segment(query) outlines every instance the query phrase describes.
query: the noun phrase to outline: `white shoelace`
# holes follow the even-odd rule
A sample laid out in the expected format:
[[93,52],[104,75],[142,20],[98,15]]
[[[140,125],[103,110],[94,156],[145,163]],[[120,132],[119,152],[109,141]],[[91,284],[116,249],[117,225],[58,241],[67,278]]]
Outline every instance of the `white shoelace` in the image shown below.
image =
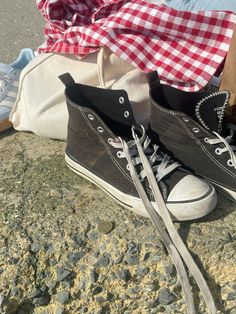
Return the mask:
[[230,130],[230,135],[224,138],[216,132],[212,132],[216,135],[217,138],[213,139],[207,138],[205,138],[205,141],[211,145],[222,144],[226,147],[222,148],[219,147],[215,149],[216,154],[220,155],[224,153],[228,152],[230,156],[230,158],[227,163],[230,166],[235,168],[236,170],[236,146],[232,145],[231,145],[233,138],[235,132],[236,134],[236,127],[233,125],[228,125],[228,127]]
[[[140,142],[143,148],[143,150],[148,159],[153,172],[158,182],[168,174],[182,165],[178,162],[174,162],[170,160],[172,159],[167,154],[163,154],[160,150],[159,146],[155,145],[155,144],[150,147],[151,140],[146,134],[143,126],[141,126],[142,130],[142,135],[140,139]],[[138,151],[135,139],[128,142],[127,144],[129,148],[129,155],[132,159],[134,166],[138,166],[142,163]],[[111,138],[109,142],[114,148],[123,149],[122,142],[115,142]],[[139,178],[141,182],[145,179],[146,173],[143,169],[139,174]],[[124,150],[117,152],[119,158],[126,158],[126,154]],[[134,133],[134,129],[132,129],[133,135]]]
[[[110,141],[110,143],[113,147],[118,148],[122,147],[123,151],[119,153],[119,157],[127,159],[131,176],[135,186],[144,205],[160,235],[172,259],[177,271],[182,286],[188,313],[191,314],[196,314],[191,288],[184,265],[183,259],[196,281],[202,293],[207,306],[211,314],[215,314],[217,312],[212,295],[206,282],[201,272],[191,256],[181,238],[175,228],[157,183],[158,178],[163,177],[178,167],[179,167],[179,164],[175,162],[168,166],[170,159],[167,155],[164,154],[162,162],[160,159],[161,155],[157,156],[157,148],[155,147],[152,155],[147,154],[150,139],[146,135],[143,128],[143,133],[140,139],[132,129],[134,140],[127,143],[119,137],[120,144],[114,141]],[[157,204],[160,211],[160,216],[156,211],[148,198],[141,181],[143,177],[147,177],[149,183],[153,193],[155,201]],[[138,160],[143,166],[142,176],[138,175],[136,168]],[[153,166],[153,163],[158,160],[161,161],[160,166]],[[153,172],[156,172],[161,171],[160,175]]]
[[12,70],[10,70],[7,74],[3,72],[0,72],[0,92],[2,93],[4,91],[4,87],[6,87],[12,80],[11,74],[12,72],[15,76],[16,72],[15,73],[13,68]]

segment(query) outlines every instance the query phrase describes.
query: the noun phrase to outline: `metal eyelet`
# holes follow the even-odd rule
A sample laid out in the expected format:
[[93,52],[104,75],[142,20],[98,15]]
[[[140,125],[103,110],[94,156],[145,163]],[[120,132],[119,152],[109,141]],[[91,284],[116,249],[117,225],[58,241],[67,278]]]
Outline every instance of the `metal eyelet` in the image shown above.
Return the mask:
[[125,111],[124,113],[124,117],[127,118],[128,118],[130,113],[128,112],[130,111]]
[[108,143],[111,145],[115,142],[112,138],[108,138]]
[[98,127],[97,130],[99,133],[103,133],[104,131],[104,129],[102,127]]
[[130,171],[130,167],[128,163],[126,166],[126,168],[129,172]]
[[192,131],[195,133],[199,133],[201,131],[197,128],[193,128]]
[[227,162],[227,164],[229,167],[233,167],[233,163],[231,159],[230,158]]
[[189,122],[189,119],[188,119],[184,117],[181,119],[185,122]]
[[125,100],[124,97],[119,97],[119,102],[120,104],[124,104]]
[[117,153],[116,154],[118,158],[122,158],[121,157],[122,152],[121,151],[117,151]]
[[94,116],[92,114],[88,114],[88,118],[91,120],[94,120]]
[[220,148],[216,148],[215,151],[215,152],[217,155],[221,155],[222,153]]
[[206,137],[205,139],[204,137],[204,142],[207,143],[209,143],[209,139]]

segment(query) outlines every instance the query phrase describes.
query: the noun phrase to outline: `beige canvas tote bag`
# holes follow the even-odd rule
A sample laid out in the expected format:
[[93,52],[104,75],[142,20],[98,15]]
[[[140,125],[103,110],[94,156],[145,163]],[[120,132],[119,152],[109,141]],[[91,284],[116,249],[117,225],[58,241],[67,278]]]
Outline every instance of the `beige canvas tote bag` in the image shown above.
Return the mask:
[[226,112],[228,116],[229,121],[233,123],[234,125],[236,122],[236,26],[235,26],[233,35],[228,53],[225,62],[222,74],[221,82],[220,86],[220,90],[229,90],[231,95],[230,100],[230,105],[226,108]]
[[76,82],[108,89],[123,89],[127,91],[132,105],[137,122],[147,125],[150,116],[149,97],[149,92],[147,80],[145,74],[127,62],[121,59],[106,49],[101,49],[100,51],[93,53],[82,59],[75,56],[50,53],[39,54],[21,73],[18,95],[10,116],[10,120],[16,130],[33,132],[38,135],[44,137],[62,140],[66,140],[68,115],[64,94],[64,87],[58,78],[59,75],[68,72],[73,76]]

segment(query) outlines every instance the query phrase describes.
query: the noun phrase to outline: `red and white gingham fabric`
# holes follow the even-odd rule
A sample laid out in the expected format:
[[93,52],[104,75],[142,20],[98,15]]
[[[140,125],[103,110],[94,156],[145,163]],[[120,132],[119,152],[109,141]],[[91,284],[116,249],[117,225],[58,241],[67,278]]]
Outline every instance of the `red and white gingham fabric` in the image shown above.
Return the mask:
[[191,12],[179,11],[163,6],[156,5],[147,1],[133,0],[37,0],[38,7],[47,22],[45,29],[45,43],[39,48],[39,52],[53,52],[74,54],[83,57],[103,46],[107,47],[121,58],[125,59],[146,72],[157,69],[162,82],[186,91],[197,91],[207,84],[225,59],[229,46],[236,20],[235,15],[231,12],[207,11]]

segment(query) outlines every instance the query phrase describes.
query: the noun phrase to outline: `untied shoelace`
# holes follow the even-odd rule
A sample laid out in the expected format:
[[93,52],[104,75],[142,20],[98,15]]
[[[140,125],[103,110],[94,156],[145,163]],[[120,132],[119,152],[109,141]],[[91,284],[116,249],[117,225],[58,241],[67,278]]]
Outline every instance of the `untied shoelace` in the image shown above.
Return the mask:
[[[202,274],[186,247],[175,228],[159,188],[157,182],[167,174],[171,172],[181,165],[176,162],[172,162],[167,155],[157,154],[158,146],[155,145],[151,151],[150,148],[151,140],[146,136],[144,128],[142,126],[142,135],[140,139],[132,127],[132,132],[134,140],[129,142],[124,141],[122,138],[118,138],[120,142],[110,141],[111,145],[117,148],[122,148],[119,157],[127,159],[130,173],[134,184],[144,205],[160,235],[172,259],[177,271],[182,286],[188,313],[191,314],[196,314],[191,288],[183,261],[184,261],[195,279],[197,284],[203,295],[206,304],[211,314],[215,314],[217,311],[209,288]],[[145,176],[146,177],[152,190],[155,201],[157,204],[160,211],[160,216],[156,211],[148,198],[141,182]],[[141,163],[143,167],[143,169],[140,174],[137,173],[136,166]],[[156,161],[161,161],[159,166],[154,165]]]

